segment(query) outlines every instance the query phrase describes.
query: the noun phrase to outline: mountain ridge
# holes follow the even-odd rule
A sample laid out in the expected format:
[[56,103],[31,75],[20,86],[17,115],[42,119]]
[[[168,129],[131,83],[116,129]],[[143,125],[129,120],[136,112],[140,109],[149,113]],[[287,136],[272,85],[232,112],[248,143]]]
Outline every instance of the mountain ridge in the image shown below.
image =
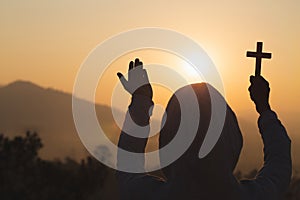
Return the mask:
[[[0,88],[0,132],[11,137],[25,133],[28,130],[34,131],[38,133],[45,145],[41,152],[41,156],[46,159],[62,159],[67,156],[74,157],[80,159],[87,155],[85,148],[79,138],[73,121],[72,108],[72,94],[63,92],[50,88],[44,88],[38,85],[28,81],[19,80],[1,87]],[[110,109],[110,106],[95,104],[95,108],[98,116],[104,122],[101,124],[112,124],[114,123]],[[117,127],[113,127],[115,132],[118,130]],[[110,137],[108,138],[116,140],[116,137]],[[79,99],[86,103],[90,103],[85,100]]]
[[[46,159],[62,159],[68,156],[76,159],[80,159],[88,155],[87,151],[78,136],[73,119],[72,110],[72,94],[51,88],[45,88],[29,81],[19,80],[0,87],[0,133],[13,137],[21,134],[25,134],[26,130],[36,131],[39,135],[45,144],[41,151],[41,156]],[[257,117],[251,112],[238,112],[237,114],[240,127],[242,131],[244,139],[244,146],[239,163],[239,168],[250,170],[261,166],[263,158],[262,153],[262,143],[257,126]],[[95,104],[96,111],[99,122],[108,133],[107,137],[114,143],[117,144],[120,131],[113,118],[110,106]],[[297,142],[299,126],[297,126],[297,112],[293,113],[279,113],[282,118],[289,132],[294,134],[290,134],[294,142],[293,151],[298,152]],[[157,148],[157,137],[152,139],[151,145],[149,145],[152,150]],[[299,162],[295,157],[296,166]],[[81,100],[87,103],[92,103],[85,100]],[[120,112],[119,115],[125,115]]]

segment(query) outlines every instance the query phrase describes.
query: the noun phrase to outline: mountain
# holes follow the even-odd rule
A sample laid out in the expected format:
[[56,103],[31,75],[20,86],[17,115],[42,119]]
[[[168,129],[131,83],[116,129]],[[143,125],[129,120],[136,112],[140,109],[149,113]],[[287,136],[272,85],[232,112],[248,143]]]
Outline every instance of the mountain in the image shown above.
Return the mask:
[[[22,81],[17,81],[0,88],[0,133],[13,137],[13,136],[25,134],[27,130],[37,132],[44,144],[40,154],[42,158],[49,159],[63,158],[67,156],[77,159],[83,158],[88,154],[85,148],[82,144],[76,131],[72,113],[72,95],[67,93],[61,92],[50,88],[46,89],[30,82]],[[113,120],[110,108],[104,105],[95,105],[96,112],[102,123],[109,127],[112,132],[109,138],[116,142],[119,134],[120,130],[115,124]]]
[[[74,125],[72,110],[72,95],[68,93],[63,92],[49,88],[44,88],[30,82],[24,81],[17,81],[5,86],[0,87],[0,132],[11,137],[24,134],[28,130],[37,132],[43,141],[44,145],[40,153],[41,157],[45,159],[53,159],[57,158],[62,159],[68,156],[76,159],[80,159],[88,155],[87,151],[80,140]],[[258,168],[262,165],[263,155],[262,153],[263,147],[260,135],[257,126],[257,115],[254,111],[248,112],[237,112],[239,124],[243,134],[244,140],[244,145],[238,165],[238,168],[247,171]],[[300,153],[299,126],[299,112],[278,112],[280,118],[286,127],[293,142],[293,162],[295,166],[299,166],[300,161],[296,154]],[[110,107],[96,104],[95,107],[98,119],[103,129],[106,130],[107,136],[113,143],[117,144],[120,131],[113,118]],[[158,148],[157,140],[159,138],[156,136],[151,138],[147,149],[150,151]],[[117,115],[125,115],[116,109]]]

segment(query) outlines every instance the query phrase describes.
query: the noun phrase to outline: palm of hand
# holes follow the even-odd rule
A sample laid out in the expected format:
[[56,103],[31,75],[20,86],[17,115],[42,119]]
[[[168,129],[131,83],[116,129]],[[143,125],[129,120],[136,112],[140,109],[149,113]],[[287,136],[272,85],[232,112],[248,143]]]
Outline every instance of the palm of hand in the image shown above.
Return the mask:
[[140,59],[135,59],[135,62],[131,61],[129,64],[128,75],[128,80],[126,80],[122,73],[118,72],[117,74],[125,90],[129,92],[129,93],[133,95],[138,94],[148,96],[149,96],[151,99],[153,94],[151,85],[150,85],[147,73],[145,69],[143,69],[143,63],[138,60]]

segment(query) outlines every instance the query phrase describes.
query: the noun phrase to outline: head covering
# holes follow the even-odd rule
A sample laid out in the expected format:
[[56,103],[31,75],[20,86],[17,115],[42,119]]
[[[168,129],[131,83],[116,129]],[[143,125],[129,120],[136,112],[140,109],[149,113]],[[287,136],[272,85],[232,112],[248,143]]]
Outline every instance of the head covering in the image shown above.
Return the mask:
[[[180,104],[176,96],[180,95],[188,99],[192,96],[191,91],[195,93],[199,104],[200,118],[198,130],[192,143],[187,150],[181,157],[171,164],[163,169],[163,171],[168,180],[172,182],[186,182],[186,181],[201,185],[209,190],[210,187],[220,184],[221,185],[227,184],[233,180],[233,171],[237,163],[243,143],[241,132],[235,115],[222,96],[217,90],[207,83],[198,83],[183,87],[176,91],[170,99],[167,106],[166,111],[167,117],[165,123],[160,132],[159,143],[159,148],[164,147],[173,139],[177,132],[180,124],[181,116]],[[199,151],[207,132],[211,119],[211,97],[209,91],[213,91],[218,93],[217,97],[219,101],[224,101],[227,108],[224,125],[220,136],[216,144],[208,155],[201,159],[198,157]],[[160,159],[164,159],[167,155],[162,152],[160,155]],[[192,87],[193,90],[189,90],[188,87]],[[185,130],[188,135],[188,128]]]

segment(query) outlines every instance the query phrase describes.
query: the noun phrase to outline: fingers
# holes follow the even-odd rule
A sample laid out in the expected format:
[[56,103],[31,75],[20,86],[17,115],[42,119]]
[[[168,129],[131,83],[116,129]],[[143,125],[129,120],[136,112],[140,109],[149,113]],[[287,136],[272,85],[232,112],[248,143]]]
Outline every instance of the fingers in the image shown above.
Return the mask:
[[268,86],[269,86],[269,83],[264,77],[260,76],[260,82]]
[[140,61],[138,58],[136,58],[134,63],[134,67],[138,67],[142,68],[143,63],[141,62]]
[[117,75],[119,79],[124,76],[123,75],[123,74],[119,72],[118,71]]
[[137,67],[143,68],[143,62],[140,62],[140,65]]
[[250,82],[252,83],[254,81],[268,82],[264,77],[260,76],[255,76],[251,75],[250,78]]
[[139,62],[140,62],[138,58],[136,58],[134,64],[135,64],[134,67],[135,67],[139,66]]
[[266,85],[268,87],[269,87],[269,83],[264,77],[260,76],[250,76],[250,81],[251,85],[261,85],[259,86]]
[[[135,61],[130,61],[128,71],[128,80],[130,80],[132,75],[131,74],[133,73],[129,73],[129,71],[137,67],[142,68],[143,63],[137,58],[136,57]],[[125,89],[126,89],[126,88],[128,85],[128,81],[127,81],[122,73],[118,72],[117,75],[120,80],[120,81]]]
[[146,96],[148,96],[152,98],[153,93],[152,92],[152,88],[149,82],[149,81],[146,70],[144,69],[143,68],[143,64],[137,57],[134,61],[130,61],[128,69],[128,79],[126,80],[123,74],[119,72],[118,71],[117,75],[121,83],[125,90],[132,94],[134,93],[136,89],[143,88],[138,91],[143,91],[140,93],[146,94]]
[[129,72],[132,68],[133,70],[134,64],[134,62],[132,60],[129,64],[129,70],[128,70]]
[[127,87],[127,81],[123,75],[122,73],[118,72],[117,75],[121,83],[126,90]]
[[250,76],[250,82],[252,85],[255,78],[255,76]]

